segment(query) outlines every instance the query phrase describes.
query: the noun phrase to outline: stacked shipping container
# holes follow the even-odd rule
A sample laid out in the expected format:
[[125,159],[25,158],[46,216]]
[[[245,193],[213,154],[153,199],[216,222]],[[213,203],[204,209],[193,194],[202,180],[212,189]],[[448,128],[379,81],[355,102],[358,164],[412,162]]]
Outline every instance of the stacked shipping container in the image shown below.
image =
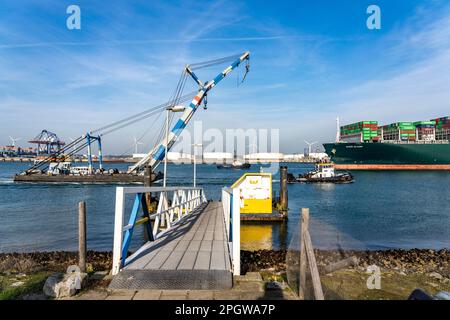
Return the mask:
[[378,127],[378,121],[361,121],[359,122],[343,126],[340,127],[340,136],[342,141],[351,142],[366,142],[375,140],[378,140],[378,135],[377,131]]
[[434,119],[435,124],[436,136],[436,140],[450,140],[450,117],[444,117],[442,118]]
[[417,141],[434,141],[435,139],[435,121],[421,121],[413,123],[415,124],[416,130],[417,135],[416,136]]
[[412,122],[399,122],[397,123],[390,124],[382,127],[382,139],[389,141],[416,141],[416,128]]
[[419,141],[450,140],[450,116],[427,121],[407,122],[399,122],[382,126],[378,126],[378,121],[362,121],[340,127],[340,139],[344,142],[367,142],[388,141],[411,142]]

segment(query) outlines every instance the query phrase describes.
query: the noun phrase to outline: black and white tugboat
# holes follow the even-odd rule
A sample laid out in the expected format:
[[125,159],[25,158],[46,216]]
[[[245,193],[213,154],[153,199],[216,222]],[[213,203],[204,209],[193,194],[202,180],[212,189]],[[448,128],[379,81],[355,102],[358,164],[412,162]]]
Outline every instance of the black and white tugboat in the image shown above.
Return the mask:
[[354,179],[352,175],[348,172],[344,173],[340,173],[336,174],[335,171],[334,164],[327,162],[321,162],[315,164],[315,170],[312,171],[305,174],[298,175],[296,178],[293,174],[288,174],[288,183],[333,183],[339,184],[346,183],[352,183]]

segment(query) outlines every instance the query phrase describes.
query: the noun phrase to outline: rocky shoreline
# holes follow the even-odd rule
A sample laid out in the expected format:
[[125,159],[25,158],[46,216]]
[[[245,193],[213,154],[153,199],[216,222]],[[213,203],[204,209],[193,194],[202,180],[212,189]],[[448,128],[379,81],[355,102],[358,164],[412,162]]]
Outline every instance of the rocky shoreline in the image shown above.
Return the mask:
[[[319,250],[315,249],[315,254],[326,299],[406,299],[415,288],[422,288],[431,294],[435,294],[440,291],[450,291],[450,253],[449,249],[435,250],[417,249],[405,250],[364,251]],[[78,257],[76,252],[55,251],[51,252],[16,253],[0,253],[0,299],[42,299],[42,288],[46,278],[56,272],[64,273],[69,265],[77,265]],[[272,250],[259,250],[257,251],[241,251],[241,273],[256,272],[261,274],[265,278],[282,282],[287,281],[288,274],[297,274],[299,258],[298,251]],[[86,290],[97,290],[107,288],[110,280],[96,279],[97,274],[107,275],[112,266],[112,252],[105,252],[87,251],[87,270],[90,275]],[[382,270],[383,274],[383,290],[374,292],[366,288],[367,275],[366,270],[369,265],[377,265]],[[355,262],[328,272],[329,266],[345,260]]]
[[[78,264],[78,255],[76,252],[58,251],[53,251],[51,252],[11,253],[0,253],[0,273],[30,273],[43,271],[58,272],[65,272],[68,266]],[[87,254],[88,271],[93,272],[97,271],[110,270],[112,266],[112,252],[108,252],[88,251]]]
[[[341,251],[320,250],[314,249],[319,268],[324,267],[337,261],[350,257],[356,257],[359,261],[358,266],[364,268],[374,264],[382,268],[404,272],[439,272],[450,277],[450,251],[446,249],[437,250],[425,249],[418,249],[402,250],[398,249],[371,251]],[[55,251],[53,252],[11,253],[0,253],[0,273],[11,272],[30,272],[45,271],[64,272],[69,265],[77,264],[77,252]],[[241,251],[241,269],[243,273],[271,269],[278,272],[286,270],[286,250],[260,250],[256,251]],[[87,257],[88,267],[92,272],[110,270],[112,265],[112,252],[87,251]]]
[[[319,269],[323,269],[333,263],[351,257],[356,257],[359,262],[355,267],[366,268],[370,265],[376,265],[381,268],[396,271],[407,273],[419,273],[438,272],[450,278],[450,251],[447,249],[436,250],[428,249],[416,249],[404,250],[398,249],[371,251],[333,250],[321,250],[315,249],[314,251]],[[264,269],[271,269],[278,272],[286,270],[286,250],[275,251],[271,250],[259,250],[257,251],[241,251],[241,268],[243,272],[254,271],[258,271]],[[289,254],[298,255],[298,253],[292,252]]]

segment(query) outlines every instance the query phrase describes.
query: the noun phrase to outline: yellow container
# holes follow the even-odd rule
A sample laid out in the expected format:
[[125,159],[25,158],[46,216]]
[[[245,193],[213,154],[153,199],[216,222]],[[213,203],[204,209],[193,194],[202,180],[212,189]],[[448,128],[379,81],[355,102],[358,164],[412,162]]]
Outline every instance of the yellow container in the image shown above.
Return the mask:
[[240,210],[241,214],[272,214],[272,174],[268,173],[246,173],[232,185],[232,189],[238,188],[240,192]]

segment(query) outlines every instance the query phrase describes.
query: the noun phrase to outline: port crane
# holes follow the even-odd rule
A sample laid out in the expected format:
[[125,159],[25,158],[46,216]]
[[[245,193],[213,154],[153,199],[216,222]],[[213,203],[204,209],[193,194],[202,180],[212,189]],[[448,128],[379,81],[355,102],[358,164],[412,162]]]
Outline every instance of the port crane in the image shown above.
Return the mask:
[[[178,121],[175,124],[168,136],[162,141],[137,163],[128,170],[129,173],[140,170],[146,165],[152,168],[156,168],[164,158],[167,152],[171,148],[198,108],[203,102],[206,109],[207,106],[207,95],[211,89],[215,86],[244,61],[249,61],[250,56],[250,52],[245,52],[212,80],[204,83],[201,81],[193,71],[193,66],[188,64],[185,68],[185,75],[189,75],[199,86],[199,91]],[[246,74],[249,70],[249,66],[247,63]],[[209,66],[213,63],[212,62],[205,64]],[[195,67],[199,67],[197,64]]]
[[[183,113],[165,138],[163,132],[168,130],[168,122],[162,131],[161,129],[159,142],[148,152],[144,158],[128,169],[127,174],[141,174],[144,168],[148,166],[154,170],[161,162],[165,158],[166,154],[174,144],[197,110],[203,104],[204,108],[207,109],[207,97],[209,92],[232,71],[237,68],[245,61],[245,73],[241,82],[245,80],[250,68],[249,61],[251,52],[247,52],[240,54],[214,60],[186,65],[183,71],[174,93],[170,101],[126,118],[112,123],[91,131],[73,140],[56,151],[53,152],[44,159],[36,163],[24,172],[24,174],[30,174],[38,170],[42,170],[43,166],[54,161],[62,161],[87,147],[88,149],[88,155],[89,171],[93,173],[93,168],[91,150],[91,144],[96,141],[98,142],[100,169],[102,171],[102,160],[101,141],[102,137],[113,132],[153,116],[166,110],[175,108],[192,99],[190,104],[185,108]],[[210,81],[202,82],[194,71],[196,70],[230,62],[232,63]],[[188,77],[191,77],[199,87],[196,91],[183,95],[183,91]]]

